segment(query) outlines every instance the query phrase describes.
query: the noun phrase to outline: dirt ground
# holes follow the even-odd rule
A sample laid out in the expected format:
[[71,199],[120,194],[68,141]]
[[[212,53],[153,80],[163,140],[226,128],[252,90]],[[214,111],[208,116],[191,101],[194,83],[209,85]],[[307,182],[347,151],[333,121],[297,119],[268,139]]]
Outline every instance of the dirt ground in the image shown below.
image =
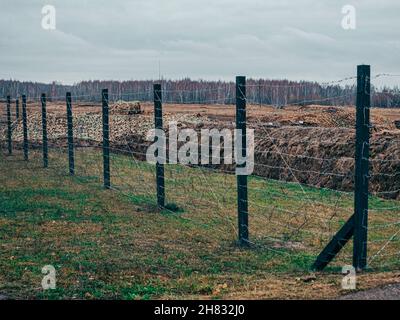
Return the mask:
[[[254,174],[271,179],[302,183],[302,184],[351,192],[353,188],[355,145],[355,107],[331,107],[311,105],[306,107],[290,106],[280,109],[269,106],[249,105],[247,109],[248,128],[255,128],[255,165]],[[400,198],[400,132],[396,125],[400,118],[400,109],[371,109],[371,175],[370,180],[371,192],[386,198],[396,199]],[[110,103],[110,132],[111,146],[116,151],[132,153],[142,160],[149,144],[146,140],[146,133],[154,126],[153,103],[141,103],[142,113],[133,115],[122,112],[125,107],[129,110],[130,102]],[[235,128],[235,111],[234,105],[188,105],[164,104],[163,111],[165,129],[171,121],[177,122],[180,128],[194,128],[198,130],[206,128]],[[74,116],[75,136],[77,145],[101,145],[102,131],[101,104],[77,103],[73,105]],[[49,139],[55,146],[66,145],[66,112],[64,103],[48,103],[48,117]],[[41,117],[39,105],[30,103],[28,107],[28,120],[30,140],[37,144],[41,144]],[[14,123],[13,139],[17,142],[22,140],[22,121]],[[217,167],[226,171],[232,171],[235,167],[227,165]],[[3,129],[3,141],[7,135]]]
[[[247,108],[247,119],[249,124],[267,125],[272,127],[287,126],[318,127],[355,128],[355,106],[341,107],[336,107],[312,105],[306,107],[296,106],[289,106],[279,109],[272,106],[264,105],[249,105]],[[235,122],[236,109],[234,105],[167,104],[163,104],[163,114],[179,115],[180,114],[194,116],[200,119],[220,123],[230,123]],[[396,128],[395,122],[400,120],[400,108],[386,109],[373,108],[371,111],[371,122],[374,127],[372,132],[383,131],[398,131],[400,128]],[[77,103],[73,105],[73,111],[75,115],[84,114],[101,114],[101,103]],[[62,102],[52,102],[47,104],[47,113],[59,116],[66,115],[65,104]],[[154,107],[152,103],[140,103],[143,112],[143,116],[148,116],[153,115]],[[28,115],[34,113],[40,113],[41,109],[38,103],[28,103],[27,107]],[[122,106],[124,105],[129,106],[129,103],[121,102]],[[2,120],[5,121],[5,111],[2,115]],[[12,114],[15,118],[15,110],[12,110]],[[110,102],[111,110],[114,104]]]
[[357,292],[351,294],[345,295],[339,298],[341,300],[400,300],[400,283],[395,284],[390,284],[385,286]]
[[[341,190],[352,190],[354,159],[355,112],[354,107],[323,107],[319,106],[299,107],[288,107],[280,110],[267,106],[248,106],[248,127],[256,129],[255,174],[276,180],[295,181],[315,186]],[[292,291],[294,296],[286,298],[305,298],[304,282],[318,298],[330,299],[343,294],[348,299],[384,298],[389,300],[399,294],[399,286],[391,284],[398,283],[399,275],[395,273],[383,273],[372,277],[367,274],[360,276],[360,290],[372,289],[349,294],[340,290],[341,275],[323,276],[316,274],[316,281],[292,277],[286,279],[266,277],[250,287],[236,288],[222,297],[235,299],[250,298],[265,299],[282,297],[282,292]],[[371,192],[390,198],[399,198],[400,182],[398,175],[400,171],[400,129],[396,128],[395,121],[400,119],[400,109],[371,109],[373,127],[371,138]],[[144,114],[128,115],[116,113],[111,105],[110,128],[111,144],[113,151],[130,152],[140,157],[147,146],[144,139],[145,132],[153,126],[153,104],[142,104]],[[197,129],[216,127],[234,127],[235,117],[235,107],[222,105],[205,106],[201,105],[164,105],[164,125],[173,120],[178,121],[182,127],[192,127]],[[78,145],[89,144],[101,145],[101,105],[81,104],[74,105],[75,140]],[[48,123],[50,147],[66,146],[66,126],[65,105],[61,103],[48,103]],[[31,143],[41,145],[41,119],[40,108],[36,105],[28,104],[29,135]],[[13,140],[16,145],[22,141],[22,121],[14,121],[13,126]],[[1,140],[5,141],[4,116],[3,116]]]
[[[263,105],[251,105],[247,106],[248,120],[253,121],[261,117],[263,118],[280,121],[280,123],[292,121],[294,124],[301,119],[309,120],[315,118],[320,126],[329,126],[331,121],[326,122],[327,117],[325,115],[326,112],[344,111],[347,116],[349,121],[353,120],[355,113],[355,108],[351,106],[347,107],[330,107],[313,105],[305,107],[294,106],[290,106],[280,109],[271,106]],[[236,110],[234,105],[217,105],[183,104],[163,104],[163,112],[175,114],[180,113],[186,114],[199,115],[219,121],[235,121]],[[400,120],[400,108],[388,109],[375,108],[371,110],[371,118],[372,122],[378,125],[384,125],[394,129],[394,121]],[[101,113],[101,104],[97,103],[77,103],[73,105],[74,113],[86,113],[88,112]],[[65,104],[61,102],[48,103],[48,112],[54,112],[65,113]],[[153,114],[154,107],[152,103],[141,103],[142,108],[146,114]],[[34,110],[41,111],[38,104],[30,103],[27,107],[30,110]]]

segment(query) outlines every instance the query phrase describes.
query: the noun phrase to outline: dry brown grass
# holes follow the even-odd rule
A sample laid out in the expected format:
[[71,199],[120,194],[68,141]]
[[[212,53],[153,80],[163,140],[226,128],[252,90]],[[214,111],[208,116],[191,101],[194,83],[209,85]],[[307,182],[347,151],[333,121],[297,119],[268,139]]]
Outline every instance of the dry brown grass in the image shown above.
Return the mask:
[[[297,221],[282,213],[251,207],[251,239],[258,245],[244,251],[235,245],[236,231],[236,215],[234,193],[235,176],[214,173],[199,176],[199,169],[180,167],[167,170],[167,199],[185,210],[181,213],[159,212],[154,205],[154,171],[151,167],[123,156],[113,155],[112,162],[113,173],[112,178],[113,184],[118,190],[106,191],[101,188],[99,154],[80,150],[77,154],[77,178],[71,178],[66,175],[66,154],[52,151],[49,170],[40,169],[40,153],[33,153],[31,162],[16,161],[21,155],[0,162],[2,175],[0,194],[3,200],[1,208],[0,233],[4,240],[1,245],[0,267],[0,292],[15,298],[81,298],[88,299],[105,298],[140,299],[157,298],[210,299],[221,298],[244,299],[330,299],[342,294],[340,267],[352,259],[348,257],[350,246],[328,271],[314,275],[308,270],[319,250],[326,244],[327,237],[311,236],[330,230],[334,233],[338,226],[335,219],[330,226],[323,225],[313,214],[309,215],[310,221],[295,239],[286,241],[285,246],[265,240],[266,236],[286,234],[288,226],[302,225],[302,219]],[[303,212],[317,213],[324,218],[332,216],[332,208],[327,204],[337,195],[308,189],[306,194],[323,202],[315,208],[310,207],[305,200],[296,196],[303,193],[296,186],[282,185],[255,179],[250,185],[265,192],[260,194],[252,193],[250,199],[256,204],[267,204],[272,201],[274,206],[289,209],[299,208]],[[399,281],[399,272],[383,272],[379,268],[358,276],[358,289],[364,289]],[[54,264],[58,271],[58,289],[53,292],[44,292],[40,289],[41,267],[49,263]],[[391,216],[386,211],[386,218],[382,215],[371,216],[371,225],[381,223]],[[369,233],[374,236],[388,237],[394,229],[385,229],[384,233]],[[341,197],[342,205],[351,207],[351,198]],[[295,198],[270,196],[281,192],[287,196],[291,194]],[[396,253],[396,246],[387,248],[386,253]],[[343,211],[339,217],[346,218],[347,214]],[[396,263],[388,267],[396,271]],[[376,266],[383,262],[378,260]]]

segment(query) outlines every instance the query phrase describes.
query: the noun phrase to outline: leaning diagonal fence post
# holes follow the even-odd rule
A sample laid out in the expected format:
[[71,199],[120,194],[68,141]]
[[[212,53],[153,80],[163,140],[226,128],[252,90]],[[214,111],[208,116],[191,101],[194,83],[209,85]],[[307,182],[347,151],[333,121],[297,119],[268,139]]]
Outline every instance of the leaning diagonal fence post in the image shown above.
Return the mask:
[[353,257],[353,265],[356,270],[362,270],[366,268],[367,264],[367,250],[368,216],[368,195],[369,173],[369,156],[370,116],[370,65],[359,65],[357,71],[357,91],[356,114],[356,141],[355,164],[355,172],[354,219],[355,225],[354,234]]
[[71,93],[67,91],[66,96],[67,120],[67,124],[68,128],[67,130],[68,140],[68,151],[69,167],[69,171],[70,175],[74,175],[75,171],[74,160],[74,148],[73,127],[73,121],[72,108],[72,104]]
[[[235,152],[239,154],[241,158],[246,158],[247,154],[246,120],[246,79],[243,75],[236,78],[236,128],[240,134],[238,134],[237,139],[241,139],[241,144],[236,143],[236,146],[241,146],[241,148],[235,148]],[[247,179],[247,175],[241,174],[237,174],[237,190],[238,212],[238,225],[239,245],[247,245],[249,240],[248,219],[248,200]],[[246,163],[240,164],[236,164],[237,168],[246,167]],[[237,155],[237,160],[240,158]]]
[[[159,208],[165,208],[165,192],[164,169],[164,164],[157,160],[156,165],[156,173],[157,195],[157,204]],[[163,130],[162,107],[162,93],[160,84],[154,84],[154,113],[155,129]],[[157,153],[157,159],[159,158]]]
[[11,100],[10,96],[7,96],[7,129],[8,129],[7,133],[8,147],[8,152],[10,156],[12,153],[12,135],[11,116]]
[[111,186],[110,179],[110,158],[109,135],[109,104],[108,89],[102,89],[102,110],[103,132],[103,167],[104,187],[109,190]]
[[42,140],[43,160],[43,164],[44,168],[48,168],[48,145],[47,126],[47,120],[46,101],[46,95],[42,93],[41,97],[42,113]]
[[22,110],[23,130],[23,142],[24,160],[27,161],[28,161],[29,156],[28,155],[28,136],[27,119],[26,100],[26,96],[24,95],[22,95]]

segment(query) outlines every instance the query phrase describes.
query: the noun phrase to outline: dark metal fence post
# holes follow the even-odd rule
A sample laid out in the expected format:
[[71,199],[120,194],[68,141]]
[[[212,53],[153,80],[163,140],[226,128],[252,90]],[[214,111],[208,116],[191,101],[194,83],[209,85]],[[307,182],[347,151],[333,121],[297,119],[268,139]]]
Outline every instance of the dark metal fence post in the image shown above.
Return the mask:
[[26,96],[24,95],[22,95],[22,109],[23,127],[23,142],[24,160],[27,161],[28,161],[28,137],[27,120],[26,101]]
[[42,113],[42,132],[43,160],[43,164],[44,168],[48,168],[48,147],[47,128],[47,122],[46,103],[46,95],[42,93],[41,97]]
[[370,65],[359,65],[357,71],[357,90],[356,113],[356,139],[355,162],[354,210],[354,213],[333,238],[320,254],[313,265],[313,270],[322,270],[331,261],[350,239],[353,235],[353,266],[358,271],[365,269],[367,265],[368,216],[368,199],[369,167],[369,158],[370,118]]
[[353,257],[353,266],[358,270],[362,270],[366,268],[367,262],[367,244],[368,222],[368,195],[369,173],[369,156],[370,116],[370,65],[360,65],[357,69],[357,91],[356,114],[356,141],[355,164],[355,225],[354,234]]
[[70,175],[74,175],[75,171],[74,166],[74,148],[73,127],[73,121],[72,108],[72,104],[71,93],[67,91],[66,96],[67,120],[68,132],[67,131],[68,137],[68,149],[69,167],[69,171]]
[[16,99],[16,120],[20,119],[19,118],[19,99]]
[[10,156],[12,153],[12,136],[11,117],[11,100],[10,96],[7,96],[7,124],[8,130],[7,134],[8,146],[8,152]]
[[[239,245],[248,245],[249,236],[248,223],[248,203],[247,180],[247,175],[237,175],[237,183],[238,205],[238,219]],[[246,79],[243,75],[236,78],[236,129],[241,131],[242,144],[241,145],[241,150],[236,150],[236,152],[241,152],[242,157],[247,157],[246,116]],[[246,164],[237,165],[237,167],[245,167]]]
[[102,89],[102,108],[103,130],[103,167],[104,183],[104,187],[109,190],[111,186],[110,179],[110,161],[109,138],[109,102],[108,89]]
[[[157,161],[156,166],[156,172],[157,194],[157,203],[159,208],[165,208],[165,192],[164,169],[164,164]],[[162,101],[162,97],[161,84],[154,84],[154,103],[155,129],[163,129]]]

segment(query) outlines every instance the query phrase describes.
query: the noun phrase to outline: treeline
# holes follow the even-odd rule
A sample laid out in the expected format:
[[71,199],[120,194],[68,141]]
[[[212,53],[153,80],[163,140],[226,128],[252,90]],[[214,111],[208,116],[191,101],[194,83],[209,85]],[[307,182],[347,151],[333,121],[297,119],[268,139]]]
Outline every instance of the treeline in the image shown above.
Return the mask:
[[[110,93],[110,101],[124,100],[153,101],[153,85],[156,81],[83,81],[71,86],[55,83],[49,84],[8,80],[0,80],[0,97],[5,98],[8,94],[13,98],[26,94],[30,100],[38,100],[42,92],[46,93],[49,100],[63,100],[66,92],[70,91],[76,101],[100,101],[102,88],[108,88]],[[355,101],[356,89],[354,85],[322,84],[316,82],[280,80],[248,79],[246,89],[249,102],[262,105],[268,104],[279,107],[291,104],[306,105],[314,104],[327,105],[353,105]],[[235,86],[234,82],[193,80],[187,78],[180,80],[162,80],[163,101],[170,103],[226,104],[235,104]],[[398,87],[380,89],[372,88],[372,106],[383,108],[394,107],[400,107],[400,91]]]

